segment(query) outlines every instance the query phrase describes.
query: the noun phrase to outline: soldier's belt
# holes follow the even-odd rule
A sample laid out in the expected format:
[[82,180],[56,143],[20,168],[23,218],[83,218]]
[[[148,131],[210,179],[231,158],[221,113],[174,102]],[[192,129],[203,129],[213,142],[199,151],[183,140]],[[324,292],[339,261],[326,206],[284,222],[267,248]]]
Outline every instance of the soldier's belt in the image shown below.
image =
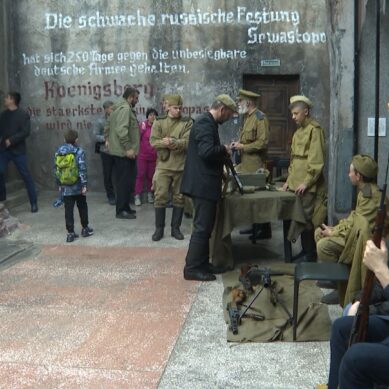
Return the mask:
[[303,160],[308,159],[308,156],[303,156],[293,155],[292,158],[295,159],[299,159]]

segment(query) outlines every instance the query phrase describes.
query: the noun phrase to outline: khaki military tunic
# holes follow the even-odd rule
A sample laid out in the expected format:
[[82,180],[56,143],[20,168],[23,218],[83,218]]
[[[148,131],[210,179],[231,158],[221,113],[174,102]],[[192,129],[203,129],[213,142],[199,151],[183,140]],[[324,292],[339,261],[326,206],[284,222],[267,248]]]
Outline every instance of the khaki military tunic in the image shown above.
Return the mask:
[[[183,196],[180,191],[181,180],[185,162],[186,152],[190,132],[193,122],[191,118],[172,118],[167,115],[156,120],[153,125],[150,140],[150,144],[157,150],[157,159],[156,170],[153,178],[154,200],[154,206],[157,208],[166,207],[169,200],[169,193],[172,192],[173,200],[173,206],[180,207],[184,207],[184,201]],[[173,150],[168,149],[161,141],[166,137],[173,138],[177,148]]]
[[[306,228],[311,229],[314,227],[312,221],[316,209],[320,204],[317,203],[317,192],[324,192],[324,181],[323,172],[325,157],[325,150],[324,131],[316,121],[308,117],[296,131],[293,135],[291,149],[291,157],[287,181],[288,185],[288,189],[294,192],[301,184],[305,184],[307,188],[301,200],[307,222]],[[323,220],[317,220],[315,226],[323,222]],[[295,228],[292,221],[291,228]]]
[[288,171],[288,186],[290,190],[295,191],[299,185],[304,183],[307,187],[307,191],[315,193],[323,181],[323,171],[325,159],[325,150],[324,131],[316,121],[311,118],[306,118],[300,127],[296,131],[292,139],[290,165]]
[[244,115],[244,123],[240,133],[240,141],[243,145],[243,149],[241,152],[241,163],[236,168],[236,172],[247,173],[255,173],[260,168],[266,168],[267,149],[269,140],[269,122],[265,114],[256,109],[252,112]]
[[374,228],[375,219],[380,202],[381,197],[381,193],[377,185],[372,183],[366,183],[359,192],[357,198],[357,203],[354,211],[352,211],[348,217],[342,220],[333,228],[331,237],[321,237],[319,227],[315,232],[315,238],[317,245],[318,258],[323,261],[336,262],[339,260],[341,253],[343,257],[348,257],[347,253],[343,253],[347,239],[352,229],[357,216],[366,218],[370,230]]

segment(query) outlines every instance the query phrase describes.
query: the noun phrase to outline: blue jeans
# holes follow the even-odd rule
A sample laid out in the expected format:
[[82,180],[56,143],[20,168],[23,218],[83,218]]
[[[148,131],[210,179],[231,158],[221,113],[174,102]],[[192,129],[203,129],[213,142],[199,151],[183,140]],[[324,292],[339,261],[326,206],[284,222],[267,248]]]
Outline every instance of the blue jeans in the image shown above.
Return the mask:
[[357,343],[348,348],[348,341],[354,318],[349,316],[337,319],[333,324],[330,342],[331,356],[328,389],[335,389],[339,387],[342,389],[373,389],[375,383],[389,385],[389,371],[388,367],[389,355],[389,346],[388,342],[389,332],[389,321],[385,320],[372,314],[369,318],[367,341],[364,343]]
[[28,169],[27,163],[27,159],[26,154],[16,154],[9,150],[0,151],[0,201],[6,200],[6,194],[5,179],[4,177],[9,161],[13,161],[15,165],[25,184],[28,193],[29,199],[31,204],[36,204],[37,198],[34,182]]

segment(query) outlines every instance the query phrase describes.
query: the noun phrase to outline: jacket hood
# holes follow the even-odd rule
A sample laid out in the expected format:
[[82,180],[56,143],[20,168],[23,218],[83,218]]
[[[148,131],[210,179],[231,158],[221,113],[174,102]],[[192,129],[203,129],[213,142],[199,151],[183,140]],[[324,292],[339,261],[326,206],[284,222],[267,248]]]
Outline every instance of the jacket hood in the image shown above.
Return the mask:
[[71,144],[65,143],[58,148],[57,153],[58,154],[76,153],[77,153],[78,149],[79,149],[78,147]]
[[113,111],[115,111],[115,110],[124,106],[129,106],[129,104],[127,100],[122,97],[122,98],[119,99],[113,106]]

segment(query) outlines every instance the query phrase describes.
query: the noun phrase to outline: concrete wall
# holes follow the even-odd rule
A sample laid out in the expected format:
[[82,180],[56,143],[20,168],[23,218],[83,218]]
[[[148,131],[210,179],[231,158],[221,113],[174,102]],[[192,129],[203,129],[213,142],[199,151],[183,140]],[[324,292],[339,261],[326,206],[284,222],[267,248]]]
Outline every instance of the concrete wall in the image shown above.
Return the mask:
[[[374,156],[374,136],[367,136],[368,130],[368,118],[375,118],[375,83],[376,49],[376,1],[370,0],[367,5],[366,10],[366,15],[362,30],[360,52],[361,50],[361,67],[360,80],[361,92],[359,118],[359,148],[360,152]],[[381,12],[380,68],[380,96],[379,107],[381,120],[386,121],[385,129],[386,135],[379,138],[379,147],[378,145],[379,157],[378,161],[380,170],[378,179],[379,184],[383,184],[385,176],[385,171],[388,159],[389,147],[388,133],[389,127],[388,109],[387,104],[389,101],[389,74],[387,70],[389,61],[389,15],[388,4],[386,4],[386,12]]]
[[8,27],[7,18],[8,14],[7,7],[7,2],[1,2],[0,5],[0,46],[2,49],[2,55],[3,59],[0,63],[0,98],[2,102],[4,95],[8,89],[8,68],[6,59],[8,58],[8,46],[10,38],[8,34]]
[[333,225],[333,218],[336,214],[345,212],[350,209],[352,200],[352,187],[349,182],[348,175],[348,168],[353,152],[353,140],[354,136],[353,121],[353,110],[354,98],[353,91],[354,69],[354,13],[353,2],[342,2],[334,0],[328,0],[327,4],[330,23],[328,23],[328,34],[329,39],[328,52],[330,63],[330,104],[329,108],[330,124],[330,129],[328,133],[327,165],[328,171],[328,199],[329,221]]
[[[178,92],[184,96],[184,112],[193,116],[205,111],[216,95],[223,92],[235,96],[242,83],[242,74],[261,74],[300,75],[301,91],[315,102],[314,115],[327,130],[330,123],[329,101],[330,75],[326,28],[328,23],[326,3],[320,0],[307,2],[302,0],[252,1],[190,1],[186,0],[129,2],[121,0],[57,1],[52,0],[30,1],[5,1],[11,8],[8,16],[12,22],[11,30],[15,40],[11,62],[17,72],[10,72],[10,84],[21,90],[25,107],[31,111],[33,130],[29,142],[30,161],[35,178],[44,188],[52,188],[52,154],[61,141],[64,128],[71,127],[79,130],[81,144],[86,148],[91,189],[102,190],[101,168],[98,156],[93,153],[93,124],[102,113],[102,102],[107,99],[117,99],[126,84],[136,85],[142,91],[138,107],[139,119],[143,119],[146,108],[152,106],[160,110],[161,95],[171,92]],[[121,26],[108,26],[105,16],[124,16]],[[262,67],[261,60],[279,59],[280,67]],[[233,125],[229,125],[224,133],[227,141]]]

